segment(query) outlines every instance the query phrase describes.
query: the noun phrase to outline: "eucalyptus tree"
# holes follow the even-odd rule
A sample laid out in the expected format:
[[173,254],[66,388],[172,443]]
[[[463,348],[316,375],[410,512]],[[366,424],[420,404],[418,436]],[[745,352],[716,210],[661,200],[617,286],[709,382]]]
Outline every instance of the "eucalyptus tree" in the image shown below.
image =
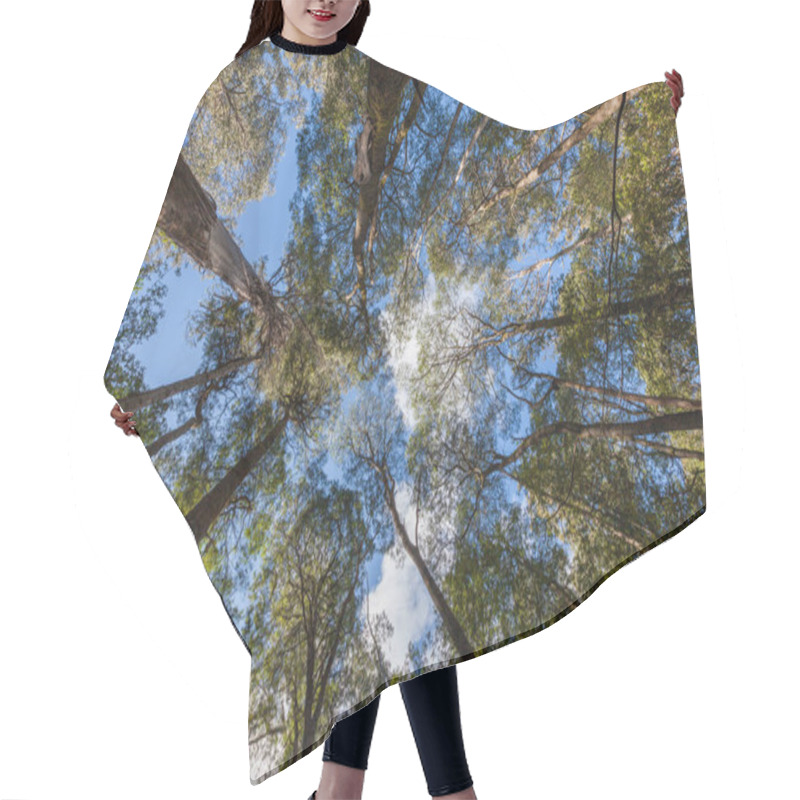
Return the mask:
[[294,472],[271,498],[272,513],[264,519],[263,535],[250,537],[253,555],[258,555],[258,567],[250,588],[250,599],[244,630],[252,652],[250,743],[279,750],[268,755],[277,759],[310,746],[324,734],[329,719],[362,699],[365,687],[372,687],[381,678],[368,655],[374,642],[363,618],[364,587],[363,572],[380,533],[366,513],[358,492],[328,480],[317,463],[312,463],[304,473]]

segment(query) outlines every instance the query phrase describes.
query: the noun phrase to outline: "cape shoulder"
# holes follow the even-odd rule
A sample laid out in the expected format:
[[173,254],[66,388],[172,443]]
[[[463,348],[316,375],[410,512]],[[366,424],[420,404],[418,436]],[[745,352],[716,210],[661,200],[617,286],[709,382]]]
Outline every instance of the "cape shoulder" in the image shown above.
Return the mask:
[[[511,133],[540,134],[571,122],[582,115],[589,115],[619,100],[623,94],[628,98],[641,93],[661,93],[668,99],[670,91],[664,80],[650,82],[622,91],[551,125],[539,128],[526,128],[507,123],[484,112],[425,80],[404,72],[381,61],[352,45],[334,56],[312,56],[287,51],[273,44],[268,38],[225,65],[204,93],[192,117],[192,122],[214,93],[231,84],[251,83],[256,75],[271,75],[280,81],[282,73],[288,72],[318,92],[322,89],[327,81],[346,74],[354,89],[365,91],[370,81],[389,94],[396,87],[410,86],[423,104],[423,93],[436,105],[443,106],[450,104],[472,114],[477,114]],[[191,122],[186,136],[191,135]]]

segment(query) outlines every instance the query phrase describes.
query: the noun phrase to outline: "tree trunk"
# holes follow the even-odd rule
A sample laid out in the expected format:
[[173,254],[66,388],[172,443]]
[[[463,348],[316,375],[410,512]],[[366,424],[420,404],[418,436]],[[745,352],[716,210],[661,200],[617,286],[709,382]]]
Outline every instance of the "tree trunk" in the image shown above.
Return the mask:
[[621,104],[640,91],[642,87],[638,87],[601,104],[591,111],[581,126],[565,139],[552,151],[543,158],[539,163],[517,182],[496,192],[480,204],[475,210],[475,214],[481,214],[505,198],[527,188],[537,180],[551,167],[556,163],[571,149],[576,146],[605,121],[618,112]]
[[214,200],[202,187],[181,154],[178,159],[157,224],[172,240],[195,260],[200,268],[213,272],[229,285],[237,296],[250,304],[256,313],[265,320],[274,344],[278,346],[284,341],[290,326],[288,315],[281,308],[268,285],[264,283],[247,260],[223,223],[218,219]]
[[372,141],[369,156],[369,173],[360,189],[352,248],[357,268],[357,288],[359,292],[361,309],[367,324],[367,279],[364,261],[364,245],[370,222],[376,211],[380,184],[384,175],[389,135],[398,111],[407,76],[370,60],[367,96],[367,110],[372,128]]
[[522,368],[525,375],[550,381],[555,386],[563,386],[572,388],[578,391],[607,396],[625,400],[634,403],[640,403],[651,408],[660,408],[664,406],[672,406],[688,410],[696,410],[701,409],[701,400],[674,396],[654,396],[612,389],[603,389],[603,387],[584,384],[559,377],[555,375],[533,371]]
[[396,534],[418,571],[435,607],[439,614],[457,652],[461,655],[473,653],[475,649],[429,570],[417,547],[412,543],[404,525],[397,510],[391,481],[384,468],[381,477],[384,488],[384,497],[392,518]]
[[[593,232],[585,229],[578,238],[553,255],[541,259],[526,267],[506,275],[505,280],[509,282],[526,277],[547,265],[577,249],[593,242],[601,236],[611,233],[612,225],[610,224]],[[620,219],[622,223],[627,224],[631,222],[634,214],[630,212]],[[509,291],[517,291],[516,288],[509,287]]]
[[190,431],[199,427],[201,423],[201,419],[196,416],[194,416],[181,425],[163,435],[150,445],[146,447],[149,456],[152,458],[164,447]]
[[[543,426],[525,437],[517,448],[482,471],[483,478],[497,471],[504,469],[517,460],[528,450],[538,442],[548,437],[563,433],[570,433],[579,438],[615,438],[632,441],[639,435],[688,430],[702,430],[702,410],[694,410],[664,415],[631,422],[621,422],[585,424],[561,421]],[[644,440],[644,445],[653,444]]]
[[257,444],[242,456],[239,460],[227,473],[186,515],[187,521],[195,536],[198,547],[204,538],[208,536],[211,527],[230,500],[236,490],[274,444],[281,436],[288,420],[288,413],[284,413],[282,417]]
[[[494,345],[498,345],[517,335],[534,331],[559,328],[574,324],[581,324],[591,321],[599,321],[627,314],[666,308],[692,298],[692,288],[690,283],[681,283],[665,290],[636,298],[597,306],[593,308],[582,309],[576,314],[564,314],[554,317],[512,322],[494,330],[490,335],[459,348],[462,360],[472,352]],[[486,323],[482,323],[488,327],[494,327]]]
[[234,359],[211,370],[208,370],[180,380],[138,393],[132,393],[119,399],[120,406],[126,411],[137,411],[145,407],[185,391],[215,380],[233,372],[245,365],[258,360],[259,355],[242,357]]

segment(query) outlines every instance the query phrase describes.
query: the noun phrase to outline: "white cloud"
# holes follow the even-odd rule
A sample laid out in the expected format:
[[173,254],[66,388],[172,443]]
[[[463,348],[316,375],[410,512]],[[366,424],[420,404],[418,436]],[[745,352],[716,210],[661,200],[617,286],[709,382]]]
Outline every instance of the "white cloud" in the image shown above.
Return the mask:
[[417,304],[413,320],[403,340],[398,339],[393,317],[389,311],[382,309],[380,316],[380,323],[388,332],[389,354],[388,362],[394,376],[395,392],[395,401],[403,417],[404,424],[411,430],[416,426],[417,419],[411,404],[409,388],[418,370],[419,349],[418,330],[421,322],[431,311],[436,292],[435,276],[428,272],[422,300]]
[[[429,272],[426,276],[426,281],[423,296],[412,313],[412,322],[407,326],[402,341],[398,338],[391,314],[385,308],[381,313],[381,323],[388,331],[389,353],[388,362],[394,378],[396,404],[403,417],[404,424],[412,431],[418,422],[410,398],[411,386],[417,377],[420,351],[419,336],[420,328],[427,325],[438,326],[435,308],[438,290],[434,275]],[[449,409],[462,421],[469,421],[473,415],[463,374],[460,370],[450,385],[444,399]],[[479,302],[480,284],[462,282],[457,285],[448,314],[457,309],[474,310]],[[449,347],[467,344],[472,334],[461,317],[457,324],[449,328]]]

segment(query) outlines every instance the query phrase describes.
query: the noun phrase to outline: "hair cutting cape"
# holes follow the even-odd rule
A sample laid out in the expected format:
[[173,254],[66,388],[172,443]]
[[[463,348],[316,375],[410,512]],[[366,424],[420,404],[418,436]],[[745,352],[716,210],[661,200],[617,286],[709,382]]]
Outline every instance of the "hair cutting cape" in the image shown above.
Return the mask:
[[479,656],[539,632],[571,612],[616,570],[678,533],[706,510],[701,395],[685,192],[670,88],[663,80],[639,86],[546,129],[525,130],[500,122],[350,46],[325,55],[288,51],[268,38],[222,69],[194,112],[104,376],[106,388],[136,420],[143,447],[189,525],[203,565],[251,659],[248,742],[251,784],[260,783],[322,745],[336,722],[359,710],[394,683]]

